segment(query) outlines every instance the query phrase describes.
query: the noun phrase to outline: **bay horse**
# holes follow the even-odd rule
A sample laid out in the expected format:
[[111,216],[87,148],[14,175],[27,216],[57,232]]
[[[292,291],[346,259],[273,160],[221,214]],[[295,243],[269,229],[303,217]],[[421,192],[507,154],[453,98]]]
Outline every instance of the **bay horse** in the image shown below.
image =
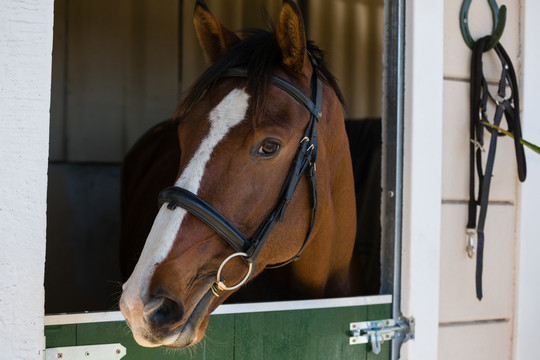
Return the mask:
[[[335,80],[325,66],[322,52],[306,39],[302,16],[293,0],[284,0],[275,29],[253,31],[243,40],[219,22],[202,0],[195,4],[194,21],[200,44],[212,64],[195,83],[174,115],[175,121],[166,125],[176,129],[179,147],[178,172],[173,185],[159,194],[160,207],[135,268],[123,287],[120,308],[137,342],[144,347],[163,346],[177,348],[193,345],[203,338],[211,312],[246,283],[253,283],[271,273],[280,274],[272,281],[259,282],[259,290],[271,294],[276,287],[287,288],[290,299],[351,296],[359,294],[358,268],[352,260],[356,230],[356,209],[351,158],[342,107],[342,96]],[[264,271],[267,267],[282,266],[279,270]]]

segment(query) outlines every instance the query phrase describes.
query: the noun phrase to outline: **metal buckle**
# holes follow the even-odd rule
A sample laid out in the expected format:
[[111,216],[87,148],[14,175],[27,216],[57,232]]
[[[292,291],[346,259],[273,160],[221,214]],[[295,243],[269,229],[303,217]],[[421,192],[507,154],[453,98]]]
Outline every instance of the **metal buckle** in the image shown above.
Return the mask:
[[468,237],[468,241],[466,249],[467,254],[469,258],[473,259],[476,252],[475,240],[475,237],[477,233],[476,229],[472,228],[467,228],[466,231]]
[[503,103],[508,100],[510,99],[505,96],[501,96],[500,94],[497,94],[494,99],[497,106],[501,105]]

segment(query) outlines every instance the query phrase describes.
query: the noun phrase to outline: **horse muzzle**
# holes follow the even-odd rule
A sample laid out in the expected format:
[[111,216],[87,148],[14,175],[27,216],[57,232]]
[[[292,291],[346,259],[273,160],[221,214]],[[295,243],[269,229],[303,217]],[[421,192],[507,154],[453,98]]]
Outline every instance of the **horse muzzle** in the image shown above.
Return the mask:
[[207,326],[210,307],[215,297],[210,289],[202,297],[193,309],[189,311],[181,300],[175,297],[164,294],[153,296],[143,303],[139,300],[132,303],[123,295],[120,301],[120,309],[132,331],[134,338],[139,345],[146,347],[153,347],[162,346],[174,348],[180,348],[193,345],[202,339]]
[[177,328],[182,321],[185,313],[185,308],[183,302],[180,300],[174,300],[170,297],[162,296],[152,297],[144,306],[143,311],[143,320],[147,325],[148,327],[152,328],[154,333],[161,333],[168,334],[172,329]]

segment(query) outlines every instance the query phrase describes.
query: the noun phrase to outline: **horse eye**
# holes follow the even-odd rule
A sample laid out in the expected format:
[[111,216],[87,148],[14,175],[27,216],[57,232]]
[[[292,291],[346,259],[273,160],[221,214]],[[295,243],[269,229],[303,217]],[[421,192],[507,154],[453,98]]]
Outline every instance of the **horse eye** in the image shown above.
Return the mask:
[[278,143],[274,141],[267,140],[263,142],[258,150],[258,154],[259,156],[268,157],[275,155],[278,151],[280,147],[279,143]]

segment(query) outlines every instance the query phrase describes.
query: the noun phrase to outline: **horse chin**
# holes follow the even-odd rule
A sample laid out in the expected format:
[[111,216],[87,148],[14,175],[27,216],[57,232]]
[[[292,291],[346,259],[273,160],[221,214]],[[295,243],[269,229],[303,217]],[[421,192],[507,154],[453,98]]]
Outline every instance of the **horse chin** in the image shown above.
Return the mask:
[[179,327],[171,331],[171,334],[161,342],[161,345],[170,348],[183,348],[197,344],[203,337],[209,321],[209,317],[210,313],[213,309],[212,303],[215,297],[210,289],[203,296],[192,312],[188,319]]

